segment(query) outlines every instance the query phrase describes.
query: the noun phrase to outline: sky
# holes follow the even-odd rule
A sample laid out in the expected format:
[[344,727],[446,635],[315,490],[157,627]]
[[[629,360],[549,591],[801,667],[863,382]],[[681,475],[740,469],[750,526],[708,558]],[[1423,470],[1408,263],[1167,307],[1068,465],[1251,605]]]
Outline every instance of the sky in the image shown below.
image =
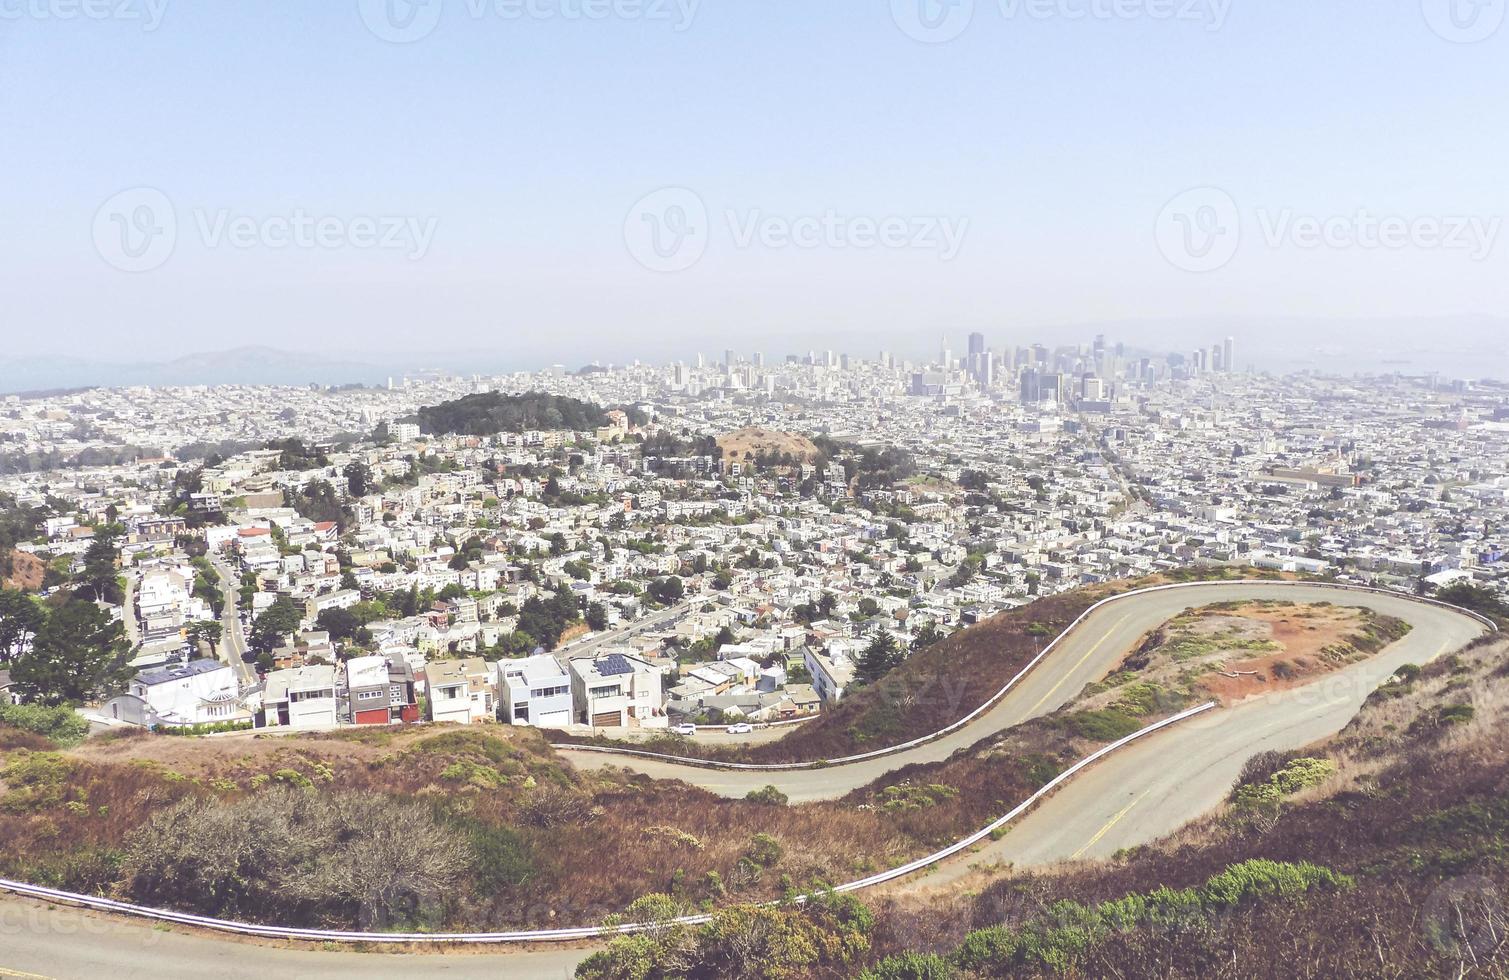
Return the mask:
[[1112,324],[1124,340],[1155,347],[1240,328],[1244,351],[1272,349],[1302,364],[1311,343],[1385,354],[1396,345],[1427,349],[1467,322],[1463,351],[1495,340],[1509,310],[1509,136],[1500,107],[1509,82],[1509,0],[882,0],[824,4],[805,0],[271,0],[0,0],[0,355],[148,359],[255,344],[362,360],[476,351],[535,364],[666,359],[728,349],[928,352],[978,329],[998,348]]

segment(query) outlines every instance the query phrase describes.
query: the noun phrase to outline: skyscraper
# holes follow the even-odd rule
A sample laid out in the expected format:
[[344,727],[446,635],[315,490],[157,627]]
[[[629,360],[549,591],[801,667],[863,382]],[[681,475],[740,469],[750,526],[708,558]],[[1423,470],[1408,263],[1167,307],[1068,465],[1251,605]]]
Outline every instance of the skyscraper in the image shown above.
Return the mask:
[[1228,373],[1235,373],[1234,348],[1234,338],[1229,336],[1225,340],[1223,346],[1223,364],[1224,370]]
[[981,354],[985,352],[985,337],[982,333],[976,332],[970,334],[968,340],[968,353],[971,355]]

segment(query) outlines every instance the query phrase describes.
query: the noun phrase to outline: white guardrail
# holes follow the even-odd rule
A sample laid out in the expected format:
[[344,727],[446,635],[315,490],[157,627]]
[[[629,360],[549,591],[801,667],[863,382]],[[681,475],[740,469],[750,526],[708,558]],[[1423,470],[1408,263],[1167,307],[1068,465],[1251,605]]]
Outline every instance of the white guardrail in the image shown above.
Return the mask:
[[1384,595],[1394,598],[1442,607],[1469,617],[1483,624],[1491,631],[1497,631],[1497,626],[1491,619],[1470,610],[1436,600],[1379,588],[1324,582],[1250,579],[1246,580],[1216,580],[1152,586],[1117,594],[1098,601],[1087,608],[1002,688],[974,710],[940,730],[893,746],[851,756],[808,762],[760,764],[727,762],[722,760],[665,754],[636,749],[578,743],[551,743],[554,749],[641,757],[699,768],[745,771],[795,771],[819,769],[859,762],[903,752],[934,741],[970,723],[1002,699],[1074,630],[1101,608],[1114,603],[1153,593],[1181,589],[1229,586],[1277,586],[1324,588]]
[[[699,925],[712,919],[708,914],[681,917],[666,923],[641,923],[548,930],[485,933],[384,933],[307,929],[238,922],[155,908],[1,879],[0,889],[25,897],[249,937],[315,942],[402,944],[510,944],[590,940],[660,928],[668,924]],[[1021,816],[1082,770],[1135,741],[1217,707],[1216,702],[1209,702],[1163,720],[1099,749],[1064,771],[996,821],[946,848],[893,869],[834,887],[837,892],[853,892],[889,882],[940,862],[971,847]],[[970,714],[932,735],[884,750],[828,762],[794,766],[799,769],[850,762],[898,752],[931,741],[969,722],[1006,694],[1068,634],[1096,610],[1109,603],[1153,592],[1192,587],[1243,584],[1219,581],[1155,586],[1109,597],[1090,606],[1000,692]],[[1376,593],[1438,606],[1462,613],[1496,631],[1496,625],[1486,617],[1446,603],[1382,589],[1327,583],[1257,580],[1251,584],[1309,586]],[[681,760],[666,755],[666,759],[706,765],[708,760]],[[729,764],[728,768],[762,768]]]
[[[711,914],[690,915],[658,923],[641,923],[546,930],[487,933],[371,933],[356,931],[306,929],[238,922],[134,904],[0,879],[0,889],[27,897],[249,937],[316,942],[403,944],[498,944],[552,942],[598,939],[676,925],[701,925],[711,920]],[[895,880],[942,861],[969,848],[1019,817],[1086,767],[1134,741],[1216,707],[1213,701],[1162,720],[1100,749],[1066,769],[1002,817],[953,845],[899,867],[834,887],[835,892],[857,891]],[[804,901],[811,896],[800,896],[796,901]]]

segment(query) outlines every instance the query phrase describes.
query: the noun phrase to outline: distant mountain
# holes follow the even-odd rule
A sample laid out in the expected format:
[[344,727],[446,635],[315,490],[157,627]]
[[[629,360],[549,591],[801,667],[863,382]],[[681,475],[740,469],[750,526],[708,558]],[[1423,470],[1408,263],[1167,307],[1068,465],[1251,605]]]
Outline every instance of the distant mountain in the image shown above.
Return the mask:
[[217,385],[234,384],[279,385],[370,383],[381,381],[387,373],[373,365],[250,345],[229,351],[198,353],[163,362],[114,363],[75,357],[0,358],[0,393],[11,394],[96,387]]

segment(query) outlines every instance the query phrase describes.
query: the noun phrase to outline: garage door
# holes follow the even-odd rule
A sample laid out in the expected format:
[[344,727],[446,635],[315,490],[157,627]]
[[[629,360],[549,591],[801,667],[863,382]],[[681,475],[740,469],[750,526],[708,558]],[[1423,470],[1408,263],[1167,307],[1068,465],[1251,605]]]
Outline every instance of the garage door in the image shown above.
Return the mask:
[[594,727],[619,727],[623,716],[620,711],[614,711],[595,714],[592,717],[592,723]]
[[541,713],[536,722],[539,727],[568,727],[571,723],[570,712],[568,708],[557,711]]

